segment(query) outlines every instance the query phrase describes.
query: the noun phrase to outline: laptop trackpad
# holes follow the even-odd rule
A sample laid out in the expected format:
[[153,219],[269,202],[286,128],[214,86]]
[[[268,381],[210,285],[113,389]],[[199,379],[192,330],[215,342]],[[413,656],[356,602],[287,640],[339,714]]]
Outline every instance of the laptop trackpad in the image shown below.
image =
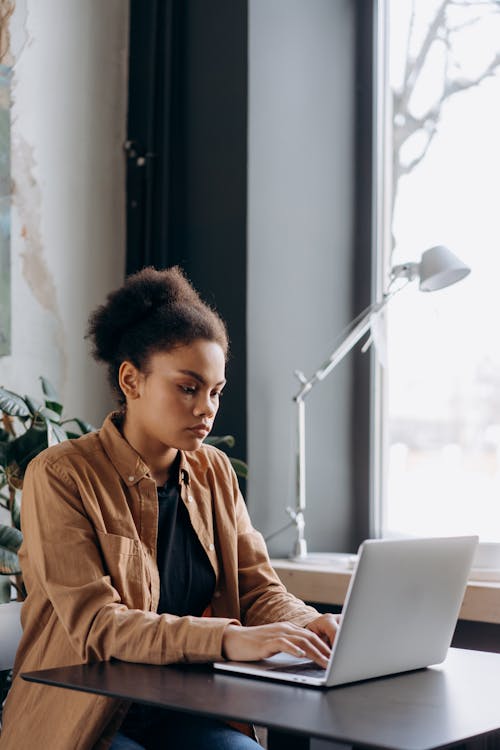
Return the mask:
[[314,661],[307,659],[299,659],[285,653],[279,653],[271,657],[258,662],[258,667],[268,671],[276,671],[308,675],[312,677],[326,677],[326,669],[321,668]]

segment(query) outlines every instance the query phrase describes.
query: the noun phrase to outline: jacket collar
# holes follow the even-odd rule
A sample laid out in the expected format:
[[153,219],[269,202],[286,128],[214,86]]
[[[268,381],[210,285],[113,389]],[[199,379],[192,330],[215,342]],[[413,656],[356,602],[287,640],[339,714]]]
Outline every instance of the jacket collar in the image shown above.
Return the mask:
[[[99,432],[100,441],[107,455],[126,485],[131,487],[143,478],[151,476],[148,467],[139,455],[123,436],[120,429],[120,425],[124,417],[120,412],[116,411],[107,415]],[[180,450],[179,475],[179,483],[189,484],[189,465],[184,452]]]

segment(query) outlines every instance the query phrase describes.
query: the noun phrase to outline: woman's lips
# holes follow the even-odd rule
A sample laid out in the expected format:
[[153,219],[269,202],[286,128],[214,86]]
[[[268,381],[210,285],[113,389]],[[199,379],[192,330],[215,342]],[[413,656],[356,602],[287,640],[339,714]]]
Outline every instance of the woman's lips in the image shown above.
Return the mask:
[[198,437],[204,437],[210,432],[210,428],[208,426],[204,425],[197,425],[195,426],[187,429]]

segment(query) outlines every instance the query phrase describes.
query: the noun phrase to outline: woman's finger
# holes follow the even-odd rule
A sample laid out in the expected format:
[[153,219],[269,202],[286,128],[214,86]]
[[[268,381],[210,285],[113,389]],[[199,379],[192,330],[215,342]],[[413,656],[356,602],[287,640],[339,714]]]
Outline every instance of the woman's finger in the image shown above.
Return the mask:
[[322,654],[327,658],[329,657],[331,649],[329,643],[324,641],[320,636],[312,631],[304,629],[301,629],[301,633],[294,636],[294,639],[299,638],[305,638]]
[[285,638],[283,638],[280,643],[280,651],[287,653],[298,658],[304,658],[307,656],[306,651],[302,649],[299,645]]
[[331,652],[330,643],[322,639],[322,637],[312,630],[308,629],[288,623],[280,623],[278,629],[281,632],[290,640],[297,644],[299,638],[301,648],[307,652],[305,653],[309,656],[308,649],[305,644],[309,644],[313,649],[314,656],[308,657],[317,661],[318,657],[318,653],[328,660]]
[[311,622],[307,625],[307,629],[315,633],[324,641],[328,641],[330,647],[333,643],[340,625],[339,621],[340,617],[339,615],[336,616],[328,614],[322,616]]
[[267,655],[274,655],[275,653],[284,652],[300,658],[308,658],[324,668],[328,665],[328,655],[322,653],[306,638],[299,638],[295,636],[280,636],[273,641],[272,646],[272,654],[270,653]]
[[315,643],[311,643],[308,639],[298,639],[294,638],[293,642],[302,650],[304,651],[306,655],[316,663],[323,667],[327,666],[331,652],[330,648],[320,641],[321,649],[317,647]]

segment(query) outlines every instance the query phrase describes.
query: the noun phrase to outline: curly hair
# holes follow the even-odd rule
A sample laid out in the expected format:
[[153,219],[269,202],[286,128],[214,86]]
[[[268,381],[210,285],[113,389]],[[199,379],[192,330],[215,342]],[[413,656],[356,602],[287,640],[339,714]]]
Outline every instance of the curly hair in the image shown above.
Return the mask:
[[105,303],[97,308],[90,316],[86,338],[93,342],[93,357],[107,365],[109,383],[120,404],[125,405],[125,398],[119,386],[118,376],[121,363],[126,360],[131,362],[140,370],[146,373],[150,356],[159,351],[168,351],[180,345],[186,345],[198,339],[202,339],[219,343],[227,359],[229,344],[226,326],[216,311],[203,301],[178,266],[162,270],[148,267],[128,277],[123,286],[109,294]]

